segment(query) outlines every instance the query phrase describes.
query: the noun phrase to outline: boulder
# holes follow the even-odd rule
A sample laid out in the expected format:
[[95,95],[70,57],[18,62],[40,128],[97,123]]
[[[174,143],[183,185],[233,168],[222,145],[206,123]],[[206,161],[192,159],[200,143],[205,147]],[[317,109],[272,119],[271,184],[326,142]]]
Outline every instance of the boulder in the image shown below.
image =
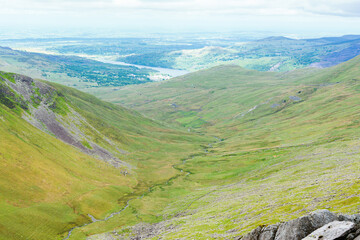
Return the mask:
[[253,230],[249,233],[242,237],[241,240],[258,240],[259,237],[261,233],[261,231],[263,227],[260,226],[258,227],[257,228]]
[[360,223],[360,214],[356,214],[350,215],[339,214],[338,216],[338,220],[341,221],[350,221],[356,223]]
[[241,240],[274,240],[276,233],[277,230],[279,225],[271,225],[267,226],[260,226],[255,229],[249,233],[244,236]]
[[315,230],[325,225],[338,219],[337,215],[327,210],[318,210],[313,212],[308,215],[280,224],[275,237],[275,240],[299,240],[305,237],[311,233]]
[[337,215],[327,210],[318,210],[307,215],[290,221],[268,226],[260,226],[249,233],[242,237],[239,236],[234,238],[234,240],[303,240],[301,239],[310,240],[320,239],[323,240],[360,240],[360,214],[348,215],[341,214]]
[[278,229],[279,225],[270,225],[268,226],[263,228],[261,233],[258,239],[259,240],[274,240],[276,235],[276,233]]
[[320,228],[316,230],[302,240],[328,240],[345,239],[354,228],[355,224],[355,223],[348,221],[334,221],[332,222],[327,224]]

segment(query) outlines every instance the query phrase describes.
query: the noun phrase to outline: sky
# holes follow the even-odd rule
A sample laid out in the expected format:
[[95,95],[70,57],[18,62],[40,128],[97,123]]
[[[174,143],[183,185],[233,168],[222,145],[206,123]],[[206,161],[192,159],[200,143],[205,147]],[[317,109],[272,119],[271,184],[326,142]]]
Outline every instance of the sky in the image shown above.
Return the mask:
[[166,33],[201,32],[259,32],[286,33],[293,36],[360,34],[360,0],[0,0],[0,35],[8,31],[16,31],[24,34],[31,31],[46,32],[105,32]]

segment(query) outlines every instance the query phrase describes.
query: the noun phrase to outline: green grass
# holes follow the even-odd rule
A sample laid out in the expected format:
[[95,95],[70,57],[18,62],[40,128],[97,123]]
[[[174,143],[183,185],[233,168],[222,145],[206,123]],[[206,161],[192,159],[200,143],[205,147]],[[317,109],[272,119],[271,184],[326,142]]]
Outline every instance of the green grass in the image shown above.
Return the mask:
[[[86,133],[86,138],[91,140],[133,166],[126,175],[122,174],[126,167],[116,168],[102,161],[81,152],[77,149],[39,130],[20,117],[25,112],[18,106],[22,104],[22,98],[13,98],[13,107],[0,103],[0,209],[0,239],[62,239],[72,227],[91,222],[88,213],[99,219],[104,218],[110,214],[123,208],[129,199],[136,198],[147,191],[152,185],[161,184],[178,174],[172,165],[179,163],[181,159],[202,149],[201,145],[209,143],[208,138],[185,132],[171,129],[146,118],[137,113],[112,104],[103,102],[90,95],[53,83],[42,82],[53,87],[55,91],[53,106],[53,111],[66,121],[72,122],[74,111],[83,116],[81,132]],[[89,148],[90,143],[83,141],[83,145]],[[121,153],[117,149],[121,149],[127,152]]]
[[[63,110],[59,114],[67,121],[71,121],[72,111],[78,112],[93,128],[83,123],[82,130],[91,141],[108,150],[133,167],[126,176],[121,173],[124,169],[116,169],[103,162],[84,154],[35,128],[19,117],[19,113],[4,104],[0,105],[0,172],[0,211],[0,238],[37,239],[62,239],[71,227],[90,223],[89,214],[101,219],[129,204],[124,211],[106,221],[97,222],[74,230],[71,239],[81,239],[101,233],[116,231],[132,234],[130,226],[143,222],[173,225],[172,229],[160,231],[159,236],[165,239],[196,239],[229,238],[243,234],[260,225],[289,220],[319,208],[326,208],[336,212],[354,213],[359,211],[358,198],[359,183],[357,173],[360,168],[358,143],[359,137],[359,89],[360,59],[356,58],[346,63],[324,70],[305,69],[286,73],[264,73],[232,66],[220,66],[163,82],[121,88],[117,91],[104,88],[96,94],[109,101],[126,105],[140,113],[98,99],[90,95],[53,83],[47,83],[57,90],[56,106]],[[116,147],[128,153],[118,153]],[[105,140],[104,136],[111,140],[112,144]]]
[[[86,155],[33,127],[6,108],[1,107],[0,111],[2,116],[0,153],[1,163],[1,177],[0,181],[1,195],[0,202],[9,208],[1,209],[1,226],[0,237],[11,239],[15,236],[23,236],[15,239],[40,239],[53,238],[72,226],[88,221],[80,209],[82,205],[81,196],[93,190],[103,191],[107,184],[122,185],[135,185],[134,180],[119,175],[117,170],[98,160]],[[110,209],[105,207],[97,210],[102,214]],[[18,235],[13,235],[14,231]]]
[[[196,132],[210,136],[216,136],[225,140],[207,146],[200,154],[189,158],[182,164],[175,166],[184,173],[166,185],[158,186],[134,206],[137,217],[143,221],[158,222],[157,218],[151,218],[147,215],[161,217],[165,223],[174,225],[175,229],[162,231],[159,236],[164,239],[175,239],[179,238],[196,239],[229,238],[243,234],[262,224],[269,224],[292,219],[319,208],[326,208],[334,212],[355,213],[359,212],[358,197],[359,181],[356,173],[360,170],[358,141],[359,137],[359,89],[360,59],[356,58],[348,62],[328,69],[318,70],[306,69],[285,73],[265,73],[247,70],[234,66],[221,66],[180,77],[164,82],[125,87],[117,91],[110,92],[105,89],[97,93],[101,98],[117,103],[121,103],[150,117],[177,127],[182,125]],[[92,225],[81,230],[85,234],[93,234]],[[117,230],[121,232],[130,229],[125,226]],[[294,95],[301,100],[291,100]],[[201,124],[197,124],[198,119],[205,121]],[[124,218],[130,215],[124,214]]]
[[13,83],[15,83],[14,76],[14,74],[12,73],[1,72],[0,75],[0,77],[4,78],[8,80]]

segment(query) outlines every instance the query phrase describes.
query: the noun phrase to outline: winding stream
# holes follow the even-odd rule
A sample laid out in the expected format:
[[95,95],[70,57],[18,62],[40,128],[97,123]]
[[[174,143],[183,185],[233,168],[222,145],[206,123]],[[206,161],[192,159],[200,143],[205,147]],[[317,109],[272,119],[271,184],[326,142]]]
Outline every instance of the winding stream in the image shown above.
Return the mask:
[[[66,240],[70,238],[74,230],[77,229],[84,227],[96,222],[106,221],[115,216],[121,213],[126,210],[129,206],[130,205],[130,201],[143,198],[147,193],[151,192],[153,188],[159,186],[159,184],[150,187],[147,192],[136,198],[132,198],[127,201],[125,206],[120,210],[116,212],[111,213],[109,216],[103,219],[97,219],[93,216],[89,214],[88,215],[91,219],[93,221],[79,226],[76,226],[70,229],[67,235],[63,240]],[[193,158],[194,156],[195,155],[191,155],[187,158],[182,160],[182,162],[178,164],[172,165],[172,167],[176,170],[180,171],[181,174],[173,177],[167,180],[165,183],[167,185],[173,180],[177,179],[179,177],[184,176],[186,177],[192,173],[188,172],[184,172],[183,169],[179,168],[178,166],[186,164],[186,161]],[[217,137],[213,137],[216,139],[216,143],[223,141],[223,140]]]
[[[106,221],[115,216],[119,214],[125,210],[129,207],[129,204],[131,200],[135,200],[133,199],[135,198],[128,200],[125,207],[120,210],[120,211],[112,213],[107,217],[103,219],[99,220],[94,218],[92,215],[88,214],[88,215],[92,220],[92,222],[82,225],[71,228],[69,232],[68,233],[67,237],[64,238],[64,240],[66,240],[70,238],[73,231],[74,230],[78,228],[81,228],[93,223],[101,221]],[[144,195],[145,195],[144,193],[141,197]]]

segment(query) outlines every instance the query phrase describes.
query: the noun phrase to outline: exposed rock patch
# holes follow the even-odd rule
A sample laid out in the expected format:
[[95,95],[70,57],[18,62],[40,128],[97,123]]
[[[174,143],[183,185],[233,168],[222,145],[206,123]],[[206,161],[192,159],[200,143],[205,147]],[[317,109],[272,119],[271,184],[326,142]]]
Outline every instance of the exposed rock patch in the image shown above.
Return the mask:
[[[1,77],[2,82],[0,85],[0,96],[5,96],[4,100],[8,101],[6,105],[11,108],[15,107],[15,103],[25,110],[22,114],[23,118],[31,124],[41,130],[77,148],[87,154],[98,158],[107,162],[116,167],[126,166],[131,168],[131,166],[115,157],[113,153],[101,146],[90,136],[83,131],[86,129],[99,139],[112,148],[113,152],[121,154],[125,154],[126,152],[116,147],[114,143],[103,135],[95,128],[82,116],[67,103],[63,95],[51,86],[45,83],[38,81],[26,76],[15,74],[11,74],[11,80]],[[58,112],[59,106],[64,109]]]
[[115,231],[107,233],[95,235],[88,237],[87,240],[128,240],[149,239],[159,239],[157,238],[156,238],[159,234],[165,231],[169,232],[170,231],[174,231],[177,227],[173,225],[169,224],[168,225],[165,220],[165,222],[163,222],[152,224],[144,223],[140,223],[132,227],[130,227],[131,233],[127,234],[120,234]]
[[275,103],[271,105],[271,108],[276,108],[282,105]]
[[289,96],[290,99],[294,101],[299,101],[302,99],[300,97],[296,96]]

